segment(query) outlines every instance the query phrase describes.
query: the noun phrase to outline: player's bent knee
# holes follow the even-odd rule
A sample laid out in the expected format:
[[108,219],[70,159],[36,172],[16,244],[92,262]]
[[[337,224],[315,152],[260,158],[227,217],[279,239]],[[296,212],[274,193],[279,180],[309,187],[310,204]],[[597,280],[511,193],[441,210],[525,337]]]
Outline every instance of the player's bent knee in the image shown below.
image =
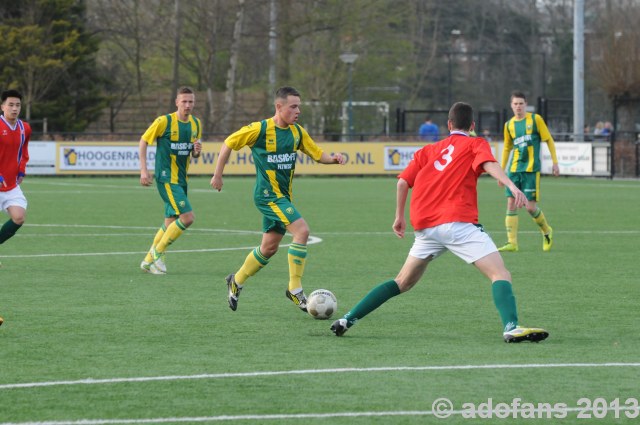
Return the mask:
[[195,215],[192,213],[188,213],[180,216],[180,222],[187,228],[193,224],[195,220]]
[[25,215],[15,215],[17,216],[12,216],[11,219],[16,225],[22,226],[25,222]]

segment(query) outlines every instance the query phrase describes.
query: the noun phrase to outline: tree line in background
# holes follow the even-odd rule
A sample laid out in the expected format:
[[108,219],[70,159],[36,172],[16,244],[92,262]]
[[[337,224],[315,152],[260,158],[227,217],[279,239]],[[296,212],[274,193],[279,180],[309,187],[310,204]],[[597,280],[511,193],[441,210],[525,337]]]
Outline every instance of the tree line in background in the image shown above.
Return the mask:
[[[342,103],[348,99],[348,66],[339,57],[347,51],[359,55],[352,65],[353,101],[386,102],[394,108],[425,110],[447,110],[453,101],[466,100],[479,110],[500,111],[507,109],[511,90],[524,90],[533,106],[537,97],[571,99],[573,70],[573,0],[348,0],[25,0],[0,3],[0,32],[3,36],[3,47],[0,51],[0,88],[19,88],[24,94],[24,113],[29,121],[47,118],[50,132],[83,132],[106,116],[106,132],[141,131],[155,115],[173,110],[173,94],[178,85],[192,85],[198,92],[198,112],[208,133],[226,133],[238,127],[238,119],[258,119],[271,113],[271,93],[277,85],[297,86],[306,101],[318,101],[316,132],[339,133],[342,127]],[[585,99],[586,123],[609,118],[613,96],[640,96],[639,33],[634,31],[640,8],[637,0],[585,0]],[[378,131],[363,120],[356,123],[356,131],[364,133]],[[248,95],[259,101],[258,107],[249,108],[242,100]]]

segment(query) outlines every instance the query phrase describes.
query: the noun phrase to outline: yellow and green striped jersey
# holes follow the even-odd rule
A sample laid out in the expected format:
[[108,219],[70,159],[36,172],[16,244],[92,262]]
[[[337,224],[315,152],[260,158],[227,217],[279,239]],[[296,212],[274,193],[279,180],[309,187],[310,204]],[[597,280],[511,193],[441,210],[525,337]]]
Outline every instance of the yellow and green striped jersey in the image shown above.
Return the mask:
[[145,132],[141,138],[150,145],[157,141],[155,161],[155,179],[159,182],[187,186],[187,174],[194,142],[202,137],[201,124],[199,119],[190,115],[188,121],[180,121],[176,112],[158,117]]
[[[547,143],[551,154],[553,163],[557,163],[557,159],[554,141],[542,117],[538,114],[526,113],[525,117],[519,120],[514,116],[504,125],[504,144],[501,164],[503,168],[510,172],[536,172],[540,171],[540,143],[543,142]],[[508,164],[510,153],[514,150],[513,156],[510,163]]]
[[278,127],[272,118],[258,122],[254,122],[242,128],[228,137],[225,141],[226,145],[233,150],[237,151],[246,146],[250,147],[256,169],[256,184],[254,190],[254,198],[257,203],[285,197],[290,200],[292,195],[292,182],[298,157],[297,150],[301,151],[317,162],[321,157],[323,152],[316,144],[303,127],[295,123],[285,128]]

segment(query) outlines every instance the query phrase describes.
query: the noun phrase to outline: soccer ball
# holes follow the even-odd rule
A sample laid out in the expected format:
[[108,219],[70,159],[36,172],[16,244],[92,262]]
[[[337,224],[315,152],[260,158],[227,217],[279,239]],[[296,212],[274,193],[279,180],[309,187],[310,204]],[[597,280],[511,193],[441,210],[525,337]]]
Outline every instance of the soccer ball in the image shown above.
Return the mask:
[[322,319],[320,320],[329,319],[337,310],[337,300],[335,296],[331,291],[324,289],[319,289],[312,292],[308,298],[307,303],[307,310],[310,315],[316,319]]

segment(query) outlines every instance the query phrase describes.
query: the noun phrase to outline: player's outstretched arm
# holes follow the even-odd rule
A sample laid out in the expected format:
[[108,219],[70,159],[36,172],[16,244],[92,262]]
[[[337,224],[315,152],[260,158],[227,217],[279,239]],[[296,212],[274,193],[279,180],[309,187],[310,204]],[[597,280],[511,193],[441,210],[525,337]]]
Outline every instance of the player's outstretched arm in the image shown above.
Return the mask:
[[152,180],[149,172],[147,168],[147,164],[146,160],[147,154],[147,143],[144,139],[140,139],[139,146],[140,175],[140,182],[142,186],[148,186],[152,184]]
[[405,208],[407,197],[408,197],[409,185],[407,181],[401,178],[397,182],[396,207],[396,213],[394,222],[392,227],[394,232],[399,238],[403,238],[406,230]]
[[224,169],[227,162],[231,153],[231,149],[224,143],[223,143],[220,151],[218,157],[214,174],[211,179],[210,184],[212,187],[218,191],[221,191],[223,184],[223,177],[222,179]]
[[340,153],[329,154],[325,152],[323,152],[321,157],[318,162],[325,164],[341,164],[341,165],[345,164],[346,158]]
[[483,169],[500,183],[509,188],[515,200],[515,204],[516,208],[520,208],[525,205],[526,205],[527,201],[526,197],[515,185],[507,176],[504,171],[497,162],[489,161],[482,164]]

